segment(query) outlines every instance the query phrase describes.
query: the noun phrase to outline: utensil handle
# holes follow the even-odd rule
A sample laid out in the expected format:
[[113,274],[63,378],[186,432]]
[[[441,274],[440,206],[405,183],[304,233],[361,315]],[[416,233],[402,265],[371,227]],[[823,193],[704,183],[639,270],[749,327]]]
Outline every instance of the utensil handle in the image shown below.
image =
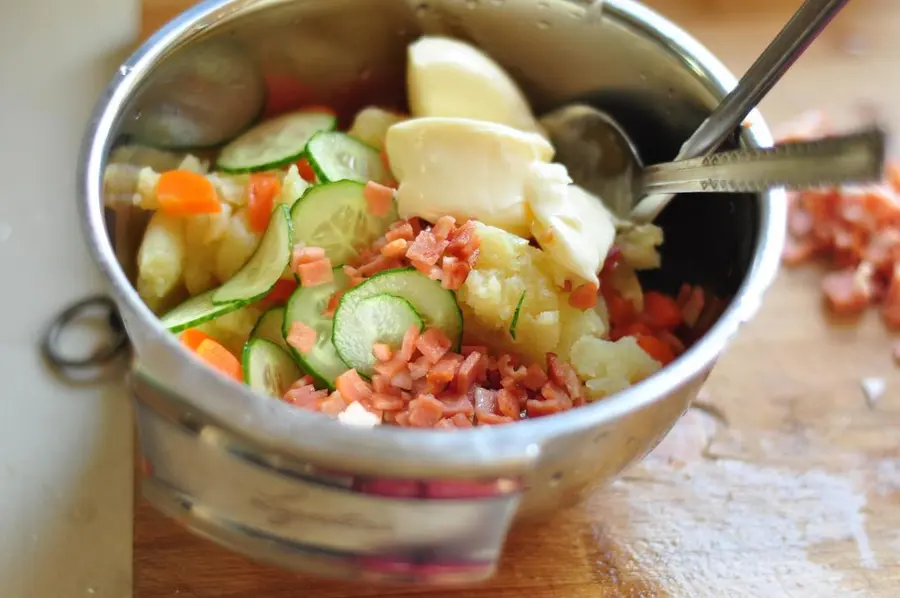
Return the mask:
[[703,157],[654,165],[645,169],[641,180],[643,193],[727,192],[761,192],[774,187],[798,189],[855,182],[867,182],[881,179],[885,162],[886,136],[882,130],[875,128],[847,135],[828,137],[817,140],[785,143],[763,149],[742,149],[718,153]]
[[706,119],[682,147],[677,159],[693,158],[707,154],[717,148],[746,117],[843,7],[848,0],[806,0],[781,31],[746,72],[732,92],[727,95],[710,117]]

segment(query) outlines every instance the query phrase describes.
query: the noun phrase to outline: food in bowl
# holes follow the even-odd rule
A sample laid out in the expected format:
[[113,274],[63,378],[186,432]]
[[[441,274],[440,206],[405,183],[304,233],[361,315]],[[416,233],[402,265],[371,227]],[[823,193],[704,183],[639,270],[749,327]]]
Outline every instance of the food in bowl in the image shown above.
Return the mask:
[[[549,415],[604,398],[642,380],[679,356],[710,317],[701,289],[684,285],[678,298],[643,289],[636,271],[660,267],[661,230],[653,225],[635,225],[609,212],[601,201],[573,183],[563,165],[552,162],[554,151],[515,82],[491,58],[464,42],[427,35],[408,48],[409,116],[372,106],[359,111],[348,131],[338,131],[336,114],[325,107],[307,107],[264,120],[223,147],[210,164],[198,157],[131,146],[114,151],[105,175],[105,201],[109,206],[131,205],[151,213],[138,253],[136,287],[143,300],[202,362],[266,395],[355,424],[448,428],[507,423]],[[142,167],[130,166],[136,152],[141,155]]]

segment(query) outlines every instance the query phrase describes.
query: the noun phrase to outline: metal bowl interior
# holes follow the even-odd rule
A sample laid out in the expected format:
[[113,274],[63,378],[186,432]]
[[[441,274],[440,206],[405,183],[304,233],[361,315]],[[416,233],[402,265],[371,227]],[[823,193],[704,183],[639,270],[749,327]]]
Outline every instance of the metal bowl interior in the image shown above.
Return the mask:
[[[700,284],[731,301],[713,329],[672,365],[630,389],[604,401],[552,417],[496,428],[451,433],[383,428],[368,430],[351,428],[258,396],[197,366],[137,296],[129,279],[142,220],[134,214],[105,212],[102,203],[102,173],[111,149],[132,140],[169,145],[206,145],[220,141],[211,121],[236,133],[256,113],[229,95],[246,92],[247,79],[235,78],[235,69],[251,67],[252,75],[267,83],[285,79],[303,82],[304,101],[340,106],[345,117],[367,103],[404,107],[405,45],[423,33],[450,35],[474,43],[499,61],[521,84],[538,114],[569,100],[584,100],[611,113],[633,137],[647,164],[674,158],[680,145],[735,82],[726,69],[690,36],[649,10],[629,0],[603,2],[503,0],[214,0],[198,4],[152,37],[119,70],[98,105],[85,140],[80,183],[83,220],[92,253],[109,280],[137,351],[138,368],[174,397],[179,409],[199,415],[265,454],[332,467],[404,476],[489,474],[514,470],[529,472],[530,484],[553,486],[533,502],[548,506],[587,485],[607,479],[649,451],[685,410],[729,339],[755,312],[776,271],[786,221],[784,194],[679,196],[659,219],[665,233],[662,270],[644,273],[645,286],[674,292],[682,282]],[[732,143],[765,146],[772,142],[763,121],[755,113]],[[192,126],[161,130],[145,124],[152,116],[175,111]],[[187,88],[174,65],[206,72],[208,87]],[[188,93],[207,100],[178,103]],[[220,50],[228,59],[209,59]]]

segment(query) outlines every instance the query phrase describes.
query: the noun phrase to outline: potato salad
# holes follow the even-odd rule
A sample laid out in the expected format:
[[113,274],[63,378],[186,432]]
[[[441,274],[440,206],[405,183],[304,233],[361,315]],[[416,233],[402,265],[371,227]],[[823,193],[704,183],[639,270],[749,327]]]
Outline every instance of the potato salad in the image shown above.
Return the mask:
[[407,112],[367,106],[341,131],[337,114],[327,106],[305,106],[262,120],[208,158],[129,145],[114,150],[105,175],[106,205],[149,214],[137,257],[135,284],[141,298],[199,362],[255,390],[263,400],[279,400],[356,426],[390,425],[445,429],[504,424],[553,414],[608,397],[640,381],[678,357],[704,306],[703,292],[685,285],[677,297],[643,289],[636,272],[659,267],[663,231],[652,225],[637,225],[617,219],[599,199],[573,183],[518,86],[499,64],[475,47],[450,38],[426,36],[409,45],[407,56]]

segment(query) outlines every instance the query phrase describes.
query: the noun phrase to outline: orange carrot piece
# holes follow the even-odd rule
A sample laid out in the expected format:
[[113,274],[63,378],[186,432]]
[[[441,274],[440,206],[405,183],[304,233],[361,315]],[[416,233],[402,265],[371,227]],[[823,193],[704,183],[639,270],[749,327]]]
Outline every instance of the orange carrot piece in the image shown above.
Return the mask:
[[199,345],[196,350],[196,354],[208,364],[225,375],[239,381],[243,381],[243,374],[240,361],[224,347],[212,339],[205,339]]
[[389,213],[394,200],[394,190],[391,188],[372,181],[370,181],[365,185],[363,193],[367,203],[369,212],[376,216],[382,217]]
[[673,349],[666,343],[654,336],[640,335],[636,337],[638,345],[649,355],[654,359],[658,361],[663,365],[667,365],[675,359],[675,355]]
[[252,173],[248,188],[249,193],[247,217],[251,230],[260,233],[264,232],[270,221],[276,198],[281,190],[281,184],[274,173]]
[[317,335],[316,330],[300,322],[293,322],[285,339],[288,344],[299,352],[305,354],[312,350],[315,346]]
[[642,320],[650,327],[657,330],[666,330],[671,331],[678,327],[682,322],[682,314],[681,309],[675,300],[661,293],[654,291],[648,291],[644,297],[644,308],[642,316]]
[[597,297],[598,289],[593,283],[586,283],[579,286],[573,290],[569,297],[569,305],[576,309],[583,311],[593,308],[597,303]]
[[206,340],[215,340],[207,334],[196,328],[190,328],[183,331],[179,336],[180,339],[183,344],[195,352],[202,342]]
[[214,185],[204,175],[186,170],[171,170],[161,174],[156,187],[156,193],[160,208],[164,213],[174,216],[182,216],[200,214],[220,213],[222,208]]
[[333,271],[330,261],[326,259],[322,259],[310,263],[300,264],[296,267],[295,271],[304,287],[311,287],[331,282],[333,279]]

